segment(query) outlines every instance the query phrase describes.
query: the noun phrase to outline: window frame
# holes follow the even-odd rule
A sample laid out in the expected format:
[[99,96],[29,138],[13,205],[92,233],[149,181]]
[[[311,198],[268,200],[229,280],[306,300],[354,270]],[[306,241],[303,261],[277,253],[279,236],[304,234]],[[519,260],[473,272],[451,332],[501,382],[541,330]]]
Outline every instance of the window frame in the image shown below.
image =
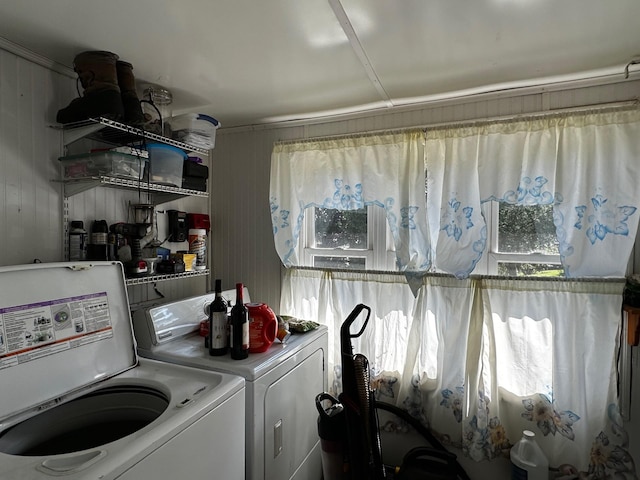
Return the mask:
[[[498,263],[519,263],[542,264],[558,264],[560,269],[562,269],[560,255],[553,255],[538,253],[507,253],[498,251],[499,207],[499,201],[491,201],[483,204],[483,213],[487,226],[487,247],[482,260],[477,265],[483,264],[486,275],[503,276],[498,274]],[[473,273],[481,274],[484,272],[474,271]]]
[[315,237],[315,207],[309,207],[305,209],[303,222],[298,243],[299,257],[303,265],[314,268],[313,263],[315,256],[365,258],[365,271],[397,271],[394,241],[386,217],[384,209],[373,205],[369,205],[365,207],[367,211],[367,249],[347,248],[318,248],[313,245]]
[[[387,222],[384,209],[370,205],[366,207],[368,223],[366,249],[344,248],[316,248],[312,244],[315,237],[314,212],[315,207],[310,207],[306,209],[298,243],[298,256],[301,260],[301,264],[307,267],[318,268],[313,266],[314,256],[365,258],[365,271],[382,271],[397,272],[394,240]],[[538,253],[506,253],[498,251],[499,201],[489,201],[482,205],[483,214],[487,225],[487,245],[486,250],[472,274],[484,275],[503,276],[498,274],[498,267],[500,263],[556,264],[561,268],[560,255],[553,255]],[[358,268],[353,270],[362,270]]]

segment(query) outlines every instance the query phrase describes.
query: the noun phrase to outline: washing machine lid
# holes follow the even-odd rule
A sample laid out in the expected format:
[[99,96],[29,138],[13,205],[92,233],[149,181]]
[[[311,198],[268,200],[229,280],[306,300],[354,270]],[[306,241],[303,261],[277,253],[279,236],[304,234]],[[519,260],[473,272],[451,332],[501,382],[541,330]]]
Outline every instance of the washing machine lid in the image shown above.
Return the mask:
[[83,388],[127,370],[139,362],[136,354],[123,266],[118,262],[75,262],[71,263],[47,263],[0,267],[0,385],[3,385],[0,406],[0,421],[16,414],[59,400],[61,396]]

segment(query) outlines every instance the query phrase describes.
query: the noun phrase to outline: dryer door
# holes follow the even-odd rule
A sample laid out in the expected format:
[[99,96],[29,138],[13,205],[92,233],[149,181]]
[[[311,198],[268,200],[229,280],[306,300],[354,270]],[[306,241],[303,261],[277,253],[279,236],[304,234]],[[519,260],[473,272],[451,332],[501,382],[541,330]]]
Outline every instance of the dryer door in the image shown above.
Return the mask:
[[318,413],[315,404],[315,396],[324,390],[324,351],[319,348],[268,388],[265,398],[265,421],[264,478],[299,479],[320,480],[322,475],[321,456],[317,426]]

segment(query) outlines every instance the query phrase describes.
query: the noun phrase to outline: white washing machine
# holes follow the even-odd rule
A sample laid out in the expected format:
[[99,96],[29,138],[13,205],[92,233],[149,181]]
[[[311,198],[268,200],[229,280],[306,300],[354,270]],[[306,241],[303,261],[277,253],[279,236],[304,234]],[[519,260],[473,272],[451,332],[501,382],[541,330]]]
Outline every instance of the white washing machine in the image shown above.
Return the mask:
[[137,358],[123,270],[121,263],[101,262],[93,264],[83,262],[41,264],[0,268],[0,451],[0,478],[4,480],[64,479],[139,480],[176,479],[202,480],[214,478],[242,480],[245,476],[244,455],[244,429],[245,383],[243,377]]
[[[315,396],[327,389],[326,358],[328,347],[328,335],[326,325],[305,333],[292,335],[283,345],[277,339],[265,353],[250,353],[246,360],[233,360],[228,356],[210,356],[198,331],[200,322],[207,318],[208,307],[215,296],[211,293],[157,306],[134,312],[133,319],[138,351],[141,356],[177,364],[243,376],[246,382],[246,467],[248,480],[320,480],[322,476],[321,453],[317,427],[318,414],[315,405]],[[249,301],[248,292],[244,291],[244,300]],[[234,297],[235,292],[227,292]]]

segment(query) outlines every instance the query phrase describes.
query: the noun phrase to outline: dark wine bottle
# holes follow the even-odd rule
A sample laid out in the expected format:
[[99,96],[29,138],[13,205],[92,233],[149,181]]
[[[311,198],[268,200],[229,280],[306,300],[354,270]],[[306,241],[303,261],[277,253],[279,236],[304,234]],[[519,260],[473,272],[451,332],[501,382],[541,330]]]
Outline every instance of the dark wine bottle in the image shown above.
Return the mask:
[[236,301],[231,310],[230,329],[230,342],[231,358],[237,360],[248,358],[249,350],[249,325],[248,310],[243,301],[243,283],[236,283]]
[[209,331],[208,346],[210,355],[215,356],[225,355],[228,350],[227,319],[227,305],[222,296],[221,279],[215,279],[215,297],[209,308]]

